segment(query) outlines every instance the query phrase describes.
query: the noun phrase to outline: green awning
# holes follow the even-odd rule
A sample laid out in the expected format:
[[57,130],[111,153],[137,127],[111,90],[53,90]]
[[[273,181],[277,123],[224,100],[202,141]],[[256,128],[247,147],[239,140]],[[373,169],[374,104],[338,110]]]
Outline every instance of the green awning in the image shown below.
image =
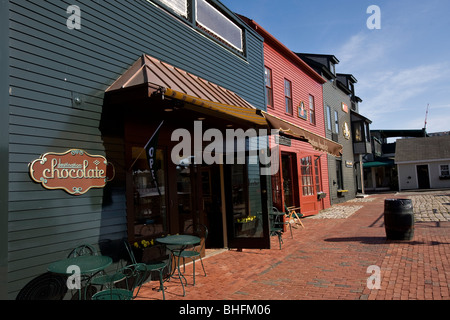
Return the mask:
[[392,166],[395,164],[394,160],[387,160],[383,161],[377,161],[367,162],[363,164],[363,168],[381,167],[385,167]]

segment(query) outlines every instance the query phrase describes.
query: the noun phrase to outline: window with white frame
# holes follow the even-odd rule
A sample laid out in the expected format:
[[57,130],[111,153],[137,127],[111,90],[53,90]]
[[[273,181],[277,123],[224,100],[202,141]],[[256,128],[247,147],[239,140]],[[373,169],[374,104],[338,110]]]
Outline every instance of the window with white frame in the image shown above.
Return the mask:
[[330,131],[332,131],[332,118],[331,107],[327,105],[326,107],[327,113],[327,129]]
[[187,18],[188,16],[188,5],[187,0],[158,0],[158,1],[172,10],[177,14]]
[[312,95],[309,95],[309,113],[310,119],[309,119],[311,124],[314,125],[316,124],[315,105],[314,98]]
[[335,133],[339,134],[340,130],[339,125],[339,116],[337,111],[335,109],[334,113],[335,119]]
[[292,84],[290,80],[284,79],[284,83],[285,101],[285,112],[288,114],[293,115],[293,111],[292,92]]
[[440,165],[440,176],[450,176],[450,167],[447,163],[447,165]]
[[221,12],[205,0],[196,0],[196,21],[201,28],[203,28],[228,44],[242,52],[243,50],[243,30]]

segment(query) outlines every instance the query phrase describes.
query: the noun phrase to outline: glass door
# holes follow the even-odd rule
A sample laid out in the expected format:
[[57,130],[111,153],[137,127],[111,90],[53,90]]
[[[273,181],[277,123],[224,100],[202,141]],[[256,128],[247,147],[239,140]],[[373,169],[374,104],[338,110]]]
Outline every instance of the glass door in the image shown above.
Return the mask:
[[[296,158],[295,154],[287,153],[282,153],[281,160],[282,158],[282,174],[283,184],[284,200],[284,204],[288,207],[298,207],[298,179],[296,163]],[[284,208],[280,208],[278,209],[284,210]]]
[[228,247],[233,248],[270,248],[270,241],[268,229],[268,221],[267,204],[267,196],[266,187],[268,177],[260,175],[260,169],[259,164],[237,164],[233,165],[224,165],[224,171],[227,219],[228,243]]
[[131,169],[132,175],[132,180],[133,200],[130,206],[131,216],[133,220],[128,227],[131,229],[129,233],[129,238],[137,241],[141,239],[150,240],[168,232],[167,205],[166,189],[167,185],[165,159],[165,149],[158,148],[156,152],[156,159],[159,169],[155,174],[156,182],[153,178],[150,172],[146,155],[142,147],[138,147],[132,146],[131,151],[133,165]]

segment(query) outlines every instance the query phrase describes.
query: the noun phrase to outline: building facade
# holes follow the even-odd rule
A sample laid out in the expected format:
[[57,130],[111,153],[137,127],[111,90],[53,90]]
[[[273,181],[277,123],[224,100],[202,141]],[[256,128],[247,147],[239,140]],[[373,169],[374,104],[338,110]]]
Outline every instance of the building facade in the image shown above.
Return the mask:
[[282,210],[286,207],[298,207],[305,216],[313,215],[330,206],[329,185],[329,169],[327,159],[327,152],[314,146],[306,137],[308,133],[313,134],[320,140],[323,145],[329,144],[336,146],[339,151],[334,153],[333,158],[342,151],[342,146],[326,138],[325,127],[325,119],[323,107],[323,91],[322,86],[326,81],[306,63],[254,21],[244,18],[249,25],[264,37],[264,49],[266,96],[267,112],[269,117],[273,117],[278,122],[283,121],[287,128],[304,130],[299,139],[280,136],[280,172],[272,177],[272,198],[275,207]]
[[[229,128],[248,130],[268,127],[258,110],[265,110],[264,83],[263,39],[218,1],[201,0],[77,1],[77,7],[61,1],[28,1],[25,7],[20,0],[1,1],[1,75],[0,98],[2,102],[1,134],[0,204],[2,213],[0,251],[1,298],[13,300],[24,285],[46,271],[49,264],[66,256],[70,249],[84,243],[94,244],[102,250],[110,252],[109,243],[127,238],[130,242],[180,232],[190,223],[207,225],[210,229],[209,245],[216,247],[269,247],[267,208],[272,205],[265,195],[271,179],[259,174],[260,164],[238,163],[228,164],[220,162],[210,165],[189,157],[198,149],[179,153],[174,161],[172,150],[181,142],[181,134],[174,140],[173,133],[178,129],[193,136],[199,132],[200,150],[209,141],[202,141],[202,133],[211,128],[222,134]],[[95,188],[76,196],[59,189],[49,189],[31,179],[29,166],[33,161],[50,152],[61,154],[69,150],[105,157],[115,170],[114,179],[103,188]],[[143,149],[158,128],[158,144],[153,158],[159,170],[154,173]],[[239,222],[250,216],[258,220],[249,231],[243,233]],[[248,159],[248,148],[256,140],[247,138],[244,145],[244,158]],[[217,147],[217,154],[224,156],[228,151]]]
[[357,165],[359,158],[355,159],[354,148],[354,135],[352,131],[352,113],[358,113],[361,100],[355,93],[355,85],[357,81],[353,75],[336,73],[336,67],[340,61],[334,55],[298,53],[298,55],[323,77],[326,81],[323,85],[323,103],[325,119],[325,125],[326,137],[342,145],[343,148],[341,157],[335,157],[328,155],[329,179],[329,191],[331,204],[341,203],[355,198],[357,191],[358,180]]
[[450,188],[450,136],[448,135],[428,137],[403,139],[398,139],[396,148],[395,161],[398,171],[398,178],[399,190],[424,189],[437,189]]

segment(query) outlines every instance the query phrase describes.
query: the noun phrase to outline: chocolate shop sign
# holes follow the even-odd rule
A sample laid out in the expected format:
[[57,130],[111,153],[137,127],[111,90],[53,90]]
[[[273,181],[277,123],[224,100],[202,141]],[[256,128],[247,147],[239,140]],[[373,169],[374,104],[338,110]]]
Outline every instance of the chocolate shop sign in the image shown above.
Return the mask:
[[32,179],[47,189],[62,189],[72,195],[80,195],[84,194],[92,188],[101,188],[105,187],[107,182],[112,180],[114,175],[114,170],[111,164],[109,164],[105,157],[97,155],[93,156],[82,150],[76,149],[71,149],[64,153],[46,153],[38,159],[33,161],[29,166],[29,172]]

